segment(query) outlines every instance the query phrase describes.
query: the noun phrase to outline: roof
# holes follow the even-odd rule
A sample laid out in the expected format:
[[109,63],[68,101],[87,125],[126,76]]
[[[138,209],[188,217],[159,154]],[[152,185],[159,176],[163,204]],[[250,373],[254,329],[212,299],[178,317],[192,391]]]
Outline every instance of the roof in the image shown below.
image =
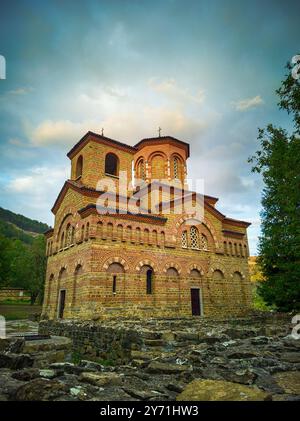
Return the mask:
[[127,144],[118,141],[107,137],[96,133],[91,131],[88,131],[72,148],[67,154],[68,158],[72,158],[78,150],[82,149],[83,146],[90,140],[92,140],[102,144],[111,145],[112,143],[115,147],[125,150],[123,149],[127,150],[132,153],[134,153],[138,150],[136,148]]
[[135,148],[139,150],[144,143],[154,143],[154,144],[164,143],[169,140],[170,141],[171,140],[172,142],[181,144],[187,151],[187,157],[189,157],[190,153],[190,146],[188,143],[178,139],[172,136],[158,136],[160,137],[145,138],[139,141],[135,146]]

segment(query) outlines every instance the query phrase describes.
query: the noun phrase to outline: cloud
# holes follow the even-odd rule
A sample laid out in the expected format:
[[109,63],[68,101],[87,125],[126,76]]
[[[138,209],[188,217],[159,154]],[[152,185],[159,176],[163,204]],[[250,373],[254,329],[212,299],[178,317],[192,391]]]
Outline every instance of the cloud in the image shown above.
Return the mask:
[[33,88],[29,87],[22,87],[12,90],[8,91],[7,94],[12,95],[25,95],[33,91]]
[[264,102],[260,95],[258,95],[252,98],[249,98],[237,101],[233,101],[232,104],[238,112],[239,111],[247,111],[248,109],[255,108],[260,105],[264,104]]
[[175,79],[172,78],[158,82],[157,78],[151,78],[148,83],[148,84],[155,92],[164,94],[166,96],[170,99],[174,101],[183,102],[190,102],[198,104],[202,104],[205,98],[204,91],[199,89],[196,94],[192,94],[186,89],[179,87]]
[[143,137],[149,136],[157,136],[157,127],[162,126],[162,134],[170,134],[178,137],[182,136],[187,139],[191,139],[198,135],[210,124],[213,117],[200,118],[189,115],[185,110],[180,107],[157,107],[147,106],[141,109],[138,105],[126,110],[121,108],[110,114],[102,119],[84,120],[80,122],[76,122],[69,120],[44,120],[35,127],[31,127],[27,124],[27,135],[32,145],[40,147],[45,146],[72,146],[89,130],[101,133],[101,129],[104,128],[104,135],[113,138],[133,144]]

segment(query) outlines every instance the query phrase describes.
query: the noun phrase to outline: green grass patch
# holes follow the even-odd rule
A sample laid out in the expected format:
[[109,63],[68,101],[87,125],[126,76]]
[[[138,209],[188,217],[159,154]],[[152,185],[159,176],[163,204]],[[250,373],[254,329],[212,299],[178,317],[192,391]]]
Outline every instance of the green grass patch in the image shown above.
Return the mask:
[[39,313],[41,313],[42,307],[37,305],[23,304],[24,305],[18,304],[15,305],[11,303],[9,304],[2,304],[1,302],[0,307],[0,315],[5,317],[6,320],[21,320],[28,319],[33,315]]

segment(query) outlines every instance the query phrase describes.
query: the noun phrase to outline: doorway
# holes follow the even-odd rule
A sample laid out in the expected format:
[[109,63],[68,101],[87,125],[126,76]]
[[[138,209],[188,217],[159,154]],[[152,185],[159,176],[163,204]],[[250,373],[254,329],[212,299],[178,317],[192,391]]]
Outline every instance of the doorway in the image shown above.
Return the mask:
[[198,288],[192,288],[191,291],[191,301],[192,315],[197,316],[201,315],[201,306],[200,293],[200,289]]
[[58,318],[62,319],[64,314],[65,302],[66,294],[66,290],[60,290],[59,300],[58,317]]

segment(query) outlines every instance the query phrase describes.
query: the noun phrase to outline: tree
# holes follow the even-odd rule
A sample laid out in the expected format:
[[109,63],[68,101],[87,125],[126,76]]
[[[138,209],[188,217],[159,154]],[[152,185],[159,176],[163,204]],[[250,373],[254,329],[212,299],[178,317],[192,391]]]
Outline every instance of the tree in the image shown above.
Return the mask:
[[[293,78],[289,72],[281,86],[276,92],[279,96],[279,106],[293,116],[294,130],[290,135],[285,129],[275,127],[271,124],[265,129],[259,129],[258,137],[261,147],[249,161],[253,164],[252,171],[261,174],[264,182],[264,186],[262,194],[262,203],[263,209],[261,213],[262,225],[262,234],[259,240],[259,261],[264,279],[258,287],[258,291],[268,305],[276,305],[277,309],[281,311],[300,310],[300,87],[299,80]],[[291,66],[287,65],[288,70],[291,71]]]

